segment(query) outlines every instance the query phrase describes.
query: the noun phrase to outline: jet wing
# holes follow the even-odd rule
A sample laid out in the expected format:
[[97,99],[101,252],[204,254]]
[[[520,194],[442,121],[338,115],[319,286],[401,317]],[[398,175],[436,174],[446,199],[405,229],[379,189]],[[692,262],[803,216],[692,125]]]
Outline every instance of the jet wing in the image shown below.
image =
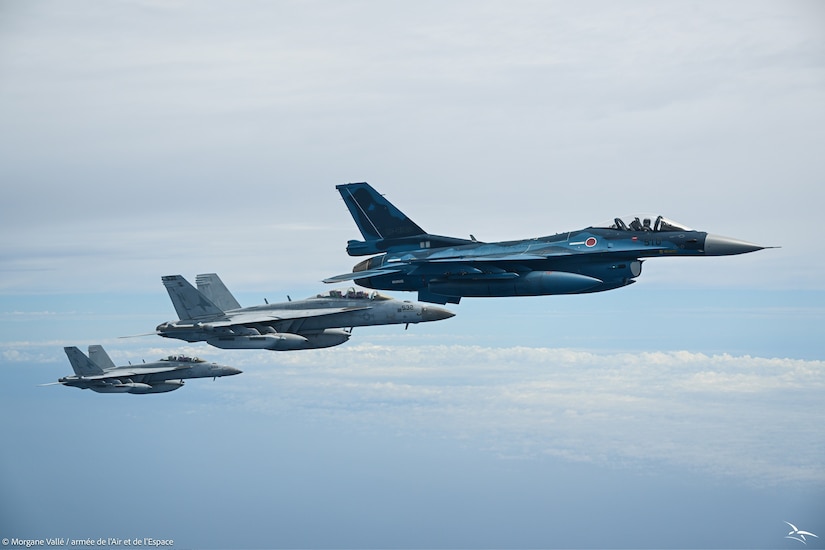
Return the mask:
[[322,281],[325,283],[335,283],[358,279],[367,278],[371,277],[396,273],[403,271],[402,269],[389,267],[391,268],[377,268],[363,271],[347,273],[327,278]]
[[[576,256],[638,257],[641,250],[636,248],[596,249],[588,249],[580,250],[555,245],[537,248],[520,253],[484,254],[475,255],[471,254],[457,254],[451,255],[435,253],[431,256],[408,260],[415,264],[460,262],[468,264],[479,263],[512,262],[546,260],[556,258]],[[661,246],[657,247],[646,246],[643,251],[648,254],[652,251],[663,251],[669,248]]]
[[[415,261],[413,263],[449,263],[458,261],[467,262],[494,262],[507,261],[544,260],[549,257],[545,255],[538,255],[533,253],[525,254],[510,254],[471,256],[464,255],[438,258],[427,258]],[[555,255],[562,255],[560,254],[552,254]]]
[[230,314],[229,319],[215,322],[208,322],[202,324],[213,327],[226,327],[236,325],[265,324],[277,321],[303,319],[331,315],[339,313],[371,309],[371,306],[359,306],[355,307],[321,308],[296,310],[288,309],[275,309],[258,312],[254,312]]
[[181,365],[182,366],[156,367],[138,367],[112,370],[100,375],[83,376],[78,378],[84,380],[99,380],[121,378],[125,377],[147,375],[186,369],[189,367]]

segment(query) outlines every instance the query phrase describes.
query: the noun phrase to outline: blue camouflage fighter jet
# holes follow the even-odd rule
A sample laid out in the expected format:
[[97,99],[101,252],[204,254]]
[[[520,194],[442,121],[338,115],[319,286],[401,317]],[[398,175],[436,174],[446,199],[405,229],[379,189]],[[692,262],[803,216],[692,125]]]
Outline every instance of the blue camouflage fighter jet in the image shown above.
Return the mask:
[[522,240],[490,243],[467,239],[442,236],[427,233],[367,183],[361,182],[336,186],[365,240],[348,240],[347,251],[350,256],[374,255],[355,265],[352,272],[328,278],[323,282],[330,283],[352,280],[363,287],[386,290],[418,291],[418,300],[439,304],[458,303],[462,297],[499,297],[589,293],[611,290],[632,284],[641,273],[643,258],[672,256],[718,256],[742,254],[768,248],[748,242],[697,231],[662,216],[640,216],[618,217],[607,223],[545,237]]

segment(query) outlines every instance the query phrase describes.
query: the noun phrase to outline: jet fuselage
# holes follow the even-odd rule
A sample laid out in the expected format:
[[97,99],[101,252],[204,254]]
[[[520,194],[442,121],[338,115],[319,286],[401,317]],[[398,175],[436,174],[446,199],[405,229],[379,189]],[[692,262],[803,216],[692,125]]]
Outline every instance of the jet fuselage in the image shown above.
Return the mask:
[[419,300],[437,303],[458,303],[461,297],[526,296],[599,292],[630,285],[640,274],[644,258],[670,256],[712,256],[740,254],[763,249],[759,245],[697,231],[661,216],[639,216],[614,219],[607,223],[545,237],[514,241],[488,242],[429,234],[366,182],[337,185],[338,190],[364,239],[347,241],[347,253],[352,256],[379,254],[357,264],[351,272],[327,278],[324,282],[333,283],[351,280],[364,287],[385,290],[418,291]]
[[[355,266],[353,276],[356,283],[365,287],[383,290],[424,291],[451,296],[526,296],[596,292],[610,290],[630,284],[641,274],[641,259],[653,257],[719,255],[742,253],[759,249],[754,245],[693,230],[660,232],[644,231],[639,232],[597,228],[526,240],[491,243],[474,243],[438,249],[423,248],[375,256]],[[402,263],[411,266],[407,271],[358,279],[358,272],[384,267],[389,268]]]
[[76,374],[59,378],[58,383],[67,386],[83,389],[90,389],[98,393],[125,393],[138,394],[161,393],[177,390],[184,385],[184,379],[201,378],[212,378],[235,375],[243,372],[236,368],[205,361],[201,359],[183,356],[173,356],[153,362],[136,365],[120,366],[102,369],[97,365],[87,366],[84,373],[82,362],[89,365],[88,358],[80,357],[76,348],[65,348]]
[[[199,288],[195,289],[179,275],[165,276],[163,280],[182,319],[161,324],[155,330],[160,336],[185,340],[191,342],[204,341],[213,346],[225,349],[264,349],[279,351],[326,348],[342,344],[350,338],[352,327],[398,324],[412,324],[446,319],[455,315],[446,309],[427,303],[397,300],[378,293],[351,288],[347,290],[331,290],[307,299],[241,308],[216,274],[202,274],[198,276]],[[234,307],[224,310],[216,306],[216,301]]]

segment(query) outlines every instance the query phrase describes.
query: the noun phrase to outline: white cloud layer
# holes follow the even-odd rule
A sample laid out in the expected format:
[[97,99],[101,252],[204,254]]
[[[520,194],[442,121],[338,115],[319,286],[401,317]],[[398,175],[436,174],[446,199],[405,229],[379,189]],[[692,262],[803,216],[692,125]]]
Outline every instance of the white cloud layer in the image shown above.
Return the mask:
[[[672,465],[758,485],[801,483],[825,484],[825,429],[821,421],[825,408],[820,397],[825,389],[825,361],[706,354],[683,351],[639,353],[594,353],[570,349],[436,345],[353,344],[329,350],[286,353],[249,352],[244,354],[211,350],[208,358],[244,369],[243,376],[222,380],[213,390],[229,395],[229,404],[265,415],[294,415],[325,424],[332,422],[355,432],[394,432],[402,435],[459,440],[471,448],[507,459],[531,459],[546,455],[637,471]],[[169,349],[152,348],[128,353],[132,356],[162,357]],[[196,348],[175,350],[196,353]],[[6,359],[23,359],[19,353]]]

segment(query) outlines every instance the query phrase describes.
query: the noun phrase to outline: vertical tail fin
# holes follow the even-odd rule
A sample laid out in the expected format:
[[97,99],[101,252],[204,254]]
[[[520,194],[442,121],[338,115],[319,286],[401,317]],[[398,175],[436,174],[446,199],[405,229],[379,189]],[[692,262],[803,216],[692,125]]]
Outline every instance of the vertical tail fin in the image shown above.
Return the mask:
[[74,371],[77,376],[90,376],[103,374],[103,369],[92,361],[76,347],[64,347],[64,350],[69,360]]
[[91,345],[88,347],[89,355],[89,359],[103,370],[115,368],[115,365],[103,347],[99,345]]
[[210,273],[208,274],[200,274],[196,276],[196,281],[197,289],[209,299],[217,306],[224,311],[236,309],[241,309],[240,305],[224,284],[217,274]]
[[425,234],[425,231],[421,228],[367,183],[363,182],[343,184],[336,186],[360,231],[365,240],[369,241],[417,236]]
[[219,317],[224,315],[223,310],[216,305],[180,275],[162,276],[162,282],[166,288],[175,309],[178,315],[180,320]]
[[479,241],[429,234],[427,233],[367,183],[363,182],[343,184],[336,186],[361,233],[366,241],[348,240],[346,252],[351,256],[361,256],[386,252],[393,252],[470,244]]

